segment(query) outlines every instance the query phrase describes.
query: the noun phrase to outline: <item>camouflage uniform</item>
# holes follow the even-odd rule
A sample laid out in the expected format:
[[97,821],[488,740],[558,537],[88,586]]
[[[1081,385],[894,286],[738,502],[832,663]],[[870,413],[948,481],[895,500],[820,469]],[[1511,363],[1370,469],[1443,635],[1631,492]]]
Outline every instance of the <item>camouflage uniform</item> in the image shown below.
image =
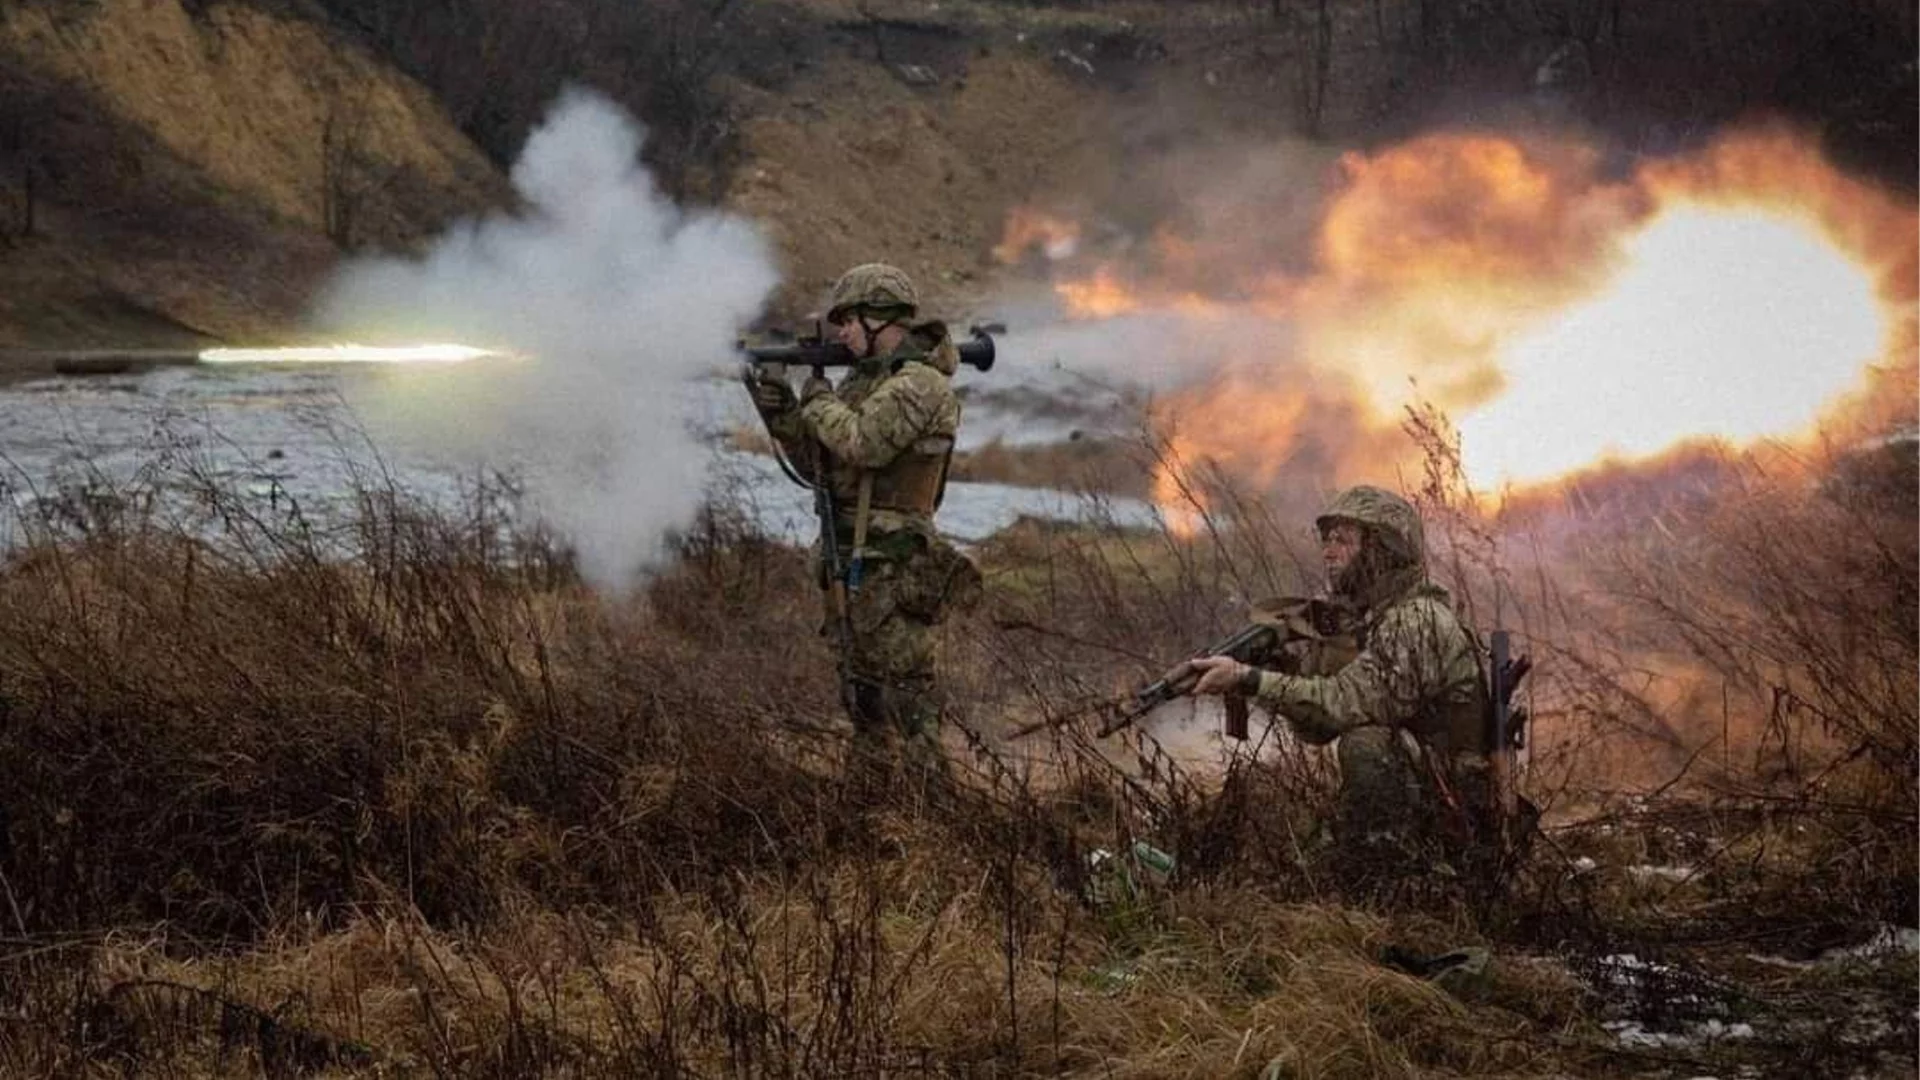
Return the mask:
[[1342,781],[1334,838],[1343,845],[1399,844],[1438,828],[1454,840],[1471,838],[1487,805],[1487,700],[1478,642],[1456,616],[1446,591],[1425,581],[1422,532],[1417,513],[1404,499],[1378,488],[1362,486],[1343,492],[1317,521],[1323,530],[1336,521],[1353,521],[1369,532],[1376,554],[1334,587],[1354,606],[1356,652],[1308,663],[1296,673],[1261,671],[1254,700],[1286,719],[1296,735],[1315,745],[1336,741]]
[[[763,412],[770,431],[802,474],[814,477],[823,461],[835,506],[842,557],[859,563],[859,581],[849,581],[850,669],[855,684],[854,719],[857,741],[868,749],[884,745],[895,732],[905,739],[910,757],[937,757],[940,708],[935,671],[935,628],[959,594],[978,585],[973,565],[935,532],[932,516],[940,499],[962,407],[950,383],[960,356],[945,327],[936,321],[910,326],[906,339],[888,354],[863,358],[831,393],[818,393],[798,407]],[[872,263],[849,271],[836,286],[833,320],[866,306],[910,314],[914,310],[912,284],[892,267]],[[865,543],[856,551],[856,530],[864,484],[867,504]]]

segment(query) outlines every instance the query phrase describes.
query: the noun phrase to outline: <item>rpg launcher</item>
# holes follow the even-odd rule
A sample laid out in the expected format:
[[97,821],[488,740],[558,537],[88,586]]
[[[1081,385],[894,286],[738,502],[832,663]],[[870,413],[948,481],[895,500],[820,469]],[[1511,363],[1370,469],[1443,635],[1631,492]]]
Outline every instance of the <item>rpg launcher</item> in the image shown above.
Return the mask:
[[[860,360],[844,344],[826,341],[823,333],[817,325],[814,334],[789,343],[747,346],[743,341],[738,348],[751,365],[784,365],[819,369],[855,366]],[[970,339],[956,344],[960,362],[985,373],[993,367],[996,352],[995,344],[986,327],[969,327]]]

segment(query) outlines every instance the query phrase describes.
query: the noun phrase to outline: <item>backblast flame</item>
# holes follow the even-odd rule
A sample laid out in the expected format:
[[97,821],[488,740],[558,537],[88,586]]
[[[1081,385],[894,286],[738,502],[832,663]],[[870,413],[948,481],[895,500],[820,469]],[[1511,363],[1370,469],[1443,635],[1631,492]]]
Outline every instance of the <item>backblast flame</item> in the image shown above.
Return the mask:
[[456,344],[430,344],[406,346],[365,346],[353,344],[275,348],[220,348],[204,350],[200,354],[201,362],[211,364],[297,364],[306,363],[329,364],[402,364],[457,363],[505,355],[491,350]]
[[[1402,432],[1410,410],[1434,408],[1456,421],[1466,482],[1480,489],[1548,484],[1599,464],[1651,460],[1705,438],[1736,446],[1803,439],[1843,421],[1863,427],[1912,420],[1915,340],[1916,208],[1837,170],[1798,132],[1768,129],[1733,133],[1689,156],[1642,161],[1622,177],[1587,146],[1476,135],[1433,135],[1370,154],[1348,154],[1322,208],[1309,270],[1231,262],[1246,246],[1226,236],[1157,237],[1146,256],[1055,283],[1071,317],[1086,319],[1138,313],[1184,314],[1217,352],[1224,322],[1235,328],[1218,364],[1159,398],[1158,418],[1178,434],[1179,462],[1212,462],[1237,480],[1314,492],[1345,483],[1419,475],[1420,448]],[[1162,475],[1155,492],[1195,509],[1197,486]]]
[[1017,263],[1030,252],[1037,250],[1049,260],[1057,260],[1071,257],[1078,248],[1080,227],[1075,221],[1048,214],[1031,207],[1016,207],[1009,215],[1001,241],[993,250],[994,258],[1003,265]]

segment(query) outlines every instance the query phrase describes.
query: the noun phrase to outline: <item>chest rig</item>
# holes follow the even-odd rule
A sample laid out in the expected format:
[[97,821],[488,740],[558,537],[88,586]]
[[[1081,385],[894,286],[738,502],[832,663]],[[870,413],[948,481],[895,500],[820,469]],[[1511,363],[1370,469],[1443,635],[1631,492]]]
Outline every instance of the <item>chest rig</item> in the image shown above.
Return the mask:
[[[843,537],[852,547],[853,566],[859,567],[872,557],[883,560],[906,555],[923,539],[918,533],[931,531],[931,519],[942,502],[955,441],[951,434],[929,434],[918,439],[882,468],[836,468],[833,497],[850,519],[849,535]],[[856,407],[909,364],[927,363],[924,353],[909,351],[863,362],[836,392],[844,404]]]

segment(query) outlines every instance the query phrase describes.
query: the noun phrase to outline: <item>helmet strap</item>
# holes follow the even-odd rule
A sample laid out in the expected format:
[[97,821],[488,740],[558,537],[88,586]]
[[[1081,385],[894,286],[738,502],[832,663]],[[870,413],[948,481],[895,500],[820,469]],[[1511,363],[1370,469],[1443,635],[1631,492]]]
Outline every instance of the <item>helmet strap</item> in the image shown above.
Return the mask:
[[898,318],[889,318],[877,324],[871,322],[863,309],[856,311],[855,316],[866,335],[865,351],[861,359],[871,358],[876,355],[878,334],[888,328],[901,322]]

